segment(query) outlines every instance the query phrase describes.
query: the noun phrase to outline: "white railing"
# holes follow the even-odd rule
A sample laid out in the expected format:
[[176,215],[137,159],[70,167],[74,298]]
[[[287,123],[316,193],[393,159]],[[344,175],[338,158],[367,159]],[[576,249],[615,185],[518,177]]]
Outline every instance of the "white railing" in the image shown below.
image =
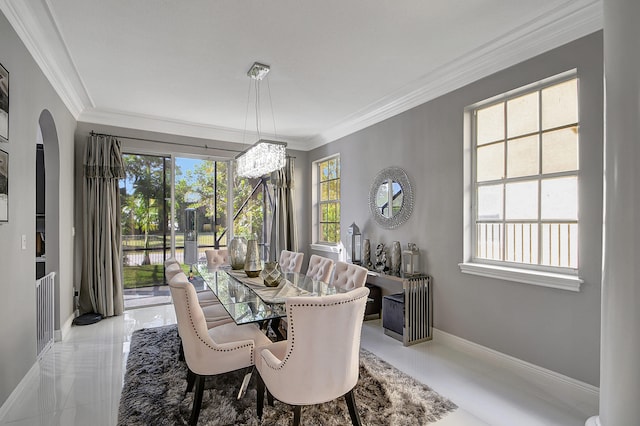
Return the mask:
[[542,223],[477,223],[476,230],[476,257],[486,259],[558,267],[578,268],[578,239],[577,222],[568,222]]
[[52,272],[47,275],[37,280],[36,281],[36,315],[37,337],[37,356],[39,357],[54,344],[54,322],[55,272]]

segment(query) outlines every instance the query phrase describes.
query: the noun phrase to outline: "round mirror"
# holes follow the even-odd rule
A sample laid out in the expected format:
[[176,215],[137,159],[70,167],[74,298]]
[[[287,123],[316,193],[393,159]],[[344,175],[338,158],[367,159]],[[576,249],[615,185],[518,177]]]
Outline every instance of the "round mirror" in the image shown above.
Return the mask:
[[369,203],[372,214],[377,223],[386,228],[391,229],[400,225],[408,219],[413,209],[413,193],[408,176],[403,169],[396,167],[391,167],[382,170],[376,176],[370,190]]

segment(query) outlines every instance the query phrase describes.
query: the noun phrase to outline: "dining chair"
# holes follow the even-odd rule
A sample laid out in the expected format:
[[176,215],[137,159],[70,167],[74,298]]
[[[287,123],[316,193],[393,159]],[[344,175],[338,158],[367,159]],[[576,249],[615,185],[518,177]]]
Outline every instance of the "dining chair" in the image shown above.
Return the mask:
[[205,250],[205,253],[207,261],[207,265],[209,268],[216,267],[229,264],[228,251],[225,247],[221,249],[209,249]]
[[[183,272],[180,272],[173,277],[169,282],[170,289],[171,289],[177,286],[188,286],[192,288],[195,294],[195,299],[198,303],[205,317],[206,324],[210,328],[220,325],[233,322],[234,321],[221,303],[207,304],[204,306],[200,306],[198,295],[194,287]],[[209,293],[213,294],[210,290]],[[174,302],[174,308],[175,306],[175,300]]]
[[332,280],[332,285],[342,288],[345,290],[350,291],[364,286],[366,282],[368,270],[361,266],[349,263],[338,261],[336,263]]
[[359,378],[359,356],[362,324],[369,288],[361,287],[349,292],[317,297],[303,296],[287,299],[285,304],[289,326],[289,339],[269,344],[263,348],[257,350],[255,365],[258,372],[257,383],[257,416],[262,419],[265,387],[269,395],[281,402],[294,406],[294,425],[300,425],[301,406],[319,404],[344,396],[353,425],[361,425],[353,390]]
[[[198,295],[199,304],[203,307],[220,303],[216,296],[209,289],[205,289],[200,291],[197,291]],[[169,283],[173,277],[179,273],[184,273],[179,263],[172,263],[165,267],[165,277]]]
[[305,275],[312,278],[312,279],[329,283],[334,266],[334,261],[328,258],[327,258],[313,254],[310,258],[308,267]]
[[179,334],[182,340],[184,355],[188,370],[187,392],[195,385],[194,399],[189,425],[197,425],[204,390],[205,378],[211,376],[247,368],[240,390],[243,393],[254,366],[254,352],[256,348],[268,345],[271,341],[254,324],[237,325],[233,322],[221,325],[208,329],[206,320],[202,309],[197,302],[197,297],[195,289],[188,281],[179,280],[170,287],[175,308]]
[[166,267],[171,264],[175,263],[179,264],[179,261],[174,257],[169,257],[169,258],[165,260],[164,265]]
[[165,276],[167,280],[168,281],[173,278],[176,274],[183,271],[179,263],[175,262],[176,263],[169,263],[169,264],[165,266]]
[[280,256],[278,263],[279,263],[282,272],[293,272],[300,273],[304,257],[304,252],[294,252],[286,250],[282,250]]

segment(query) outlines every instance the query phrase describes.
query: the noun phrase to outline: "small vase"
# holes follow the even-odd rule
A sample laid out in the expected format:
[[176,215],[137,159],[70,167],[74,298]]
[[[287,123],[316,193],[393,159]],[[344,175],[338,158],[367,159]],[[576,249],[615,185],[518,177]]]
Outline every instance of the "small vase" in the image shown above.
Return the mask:
[[270,287],[277,287],[280,283],[283,277],[280,266],[278,262],[273,261],[271,262],[266,262],[262,271],[260,275],[263,279],[265,286]]
[[363,242],[363,257],[362,262],[363,260],[362,266],[363,266],[368,269],[371,269],[371,261],[370,244],[370,240],[368,239],[364,239]]
[[244,270],[248,277],[253,278],[258,277],[262,269],[261,261],[259,257],[259,251],[258,244],[257,240],[249,240],[247,244],[247,250],[246,259],[244,265]]
[[244,268],[246,257],[247,243],[245,237],[235,237],[230,241],[228,248],[229,261],[233,270],[240,270]]
[[391,273],[394,275],[399,275],[401,266],[401,253],[402,251],[400,242],[394,241],[391,248]]

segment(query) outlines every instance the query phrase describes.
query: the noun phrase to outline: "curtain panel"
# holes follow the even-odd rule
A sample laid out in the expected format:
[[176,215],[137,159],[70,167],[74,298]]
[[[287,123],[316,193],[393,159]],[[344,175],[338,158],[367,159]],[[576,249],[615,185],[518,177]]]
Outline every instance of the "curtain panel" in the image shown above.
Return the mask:
[[105,317],[123,314],[124,309],[121,254],[121,227],[119,185],[119,179],[124,178],[125,174],[120,141],[109,135],[91,135],[85,148],[83,190],[83,218],[84,242],[81,285],[79,298],[81,314],[93,312],[98,313]]
[[269,259],[273,261],[278,261],[281,250],[287,250],[297,252],[298,245],[297,238],[297,222],[293,196],[295,184],[294,179],[294,158],[288,156],[284,168],[271,173],[270,182],[274,188],[274,194],[275,204],[271,232]]

